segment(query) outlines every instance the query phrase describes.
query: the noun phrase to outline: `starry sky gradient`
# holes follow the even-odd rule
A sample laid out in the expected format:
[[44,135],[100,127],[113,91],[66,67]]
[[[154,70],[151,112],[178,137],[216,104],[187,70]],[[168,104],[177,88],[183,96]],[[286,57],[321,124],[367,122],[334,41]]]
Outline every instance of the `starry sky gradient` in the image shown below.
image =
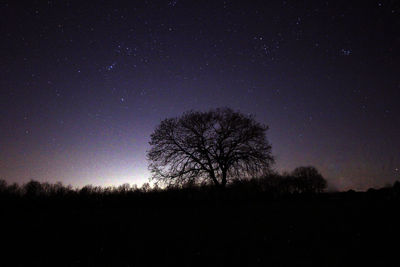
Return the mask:
[[225,106],[255,115],[257,120],[270,126],[268,136],[277,160],[275,167],[278,171],[290,171],[300,165],[315,165],[333,188],[344,190],[384,186],[400,178],[400,72],[400,6],[397,1],[188,1],[182,0],[150,1],[27,1],[23,4],[12,1],[2,2],[0,8],[1,41],[0,60],[0,178],[10,182],[23,183],[33,179],[81,186],[91,184],[103,186],[147,182],[149,175],[145,156],[150,134],[162,119],[179,115],[190,109],[201,110]]

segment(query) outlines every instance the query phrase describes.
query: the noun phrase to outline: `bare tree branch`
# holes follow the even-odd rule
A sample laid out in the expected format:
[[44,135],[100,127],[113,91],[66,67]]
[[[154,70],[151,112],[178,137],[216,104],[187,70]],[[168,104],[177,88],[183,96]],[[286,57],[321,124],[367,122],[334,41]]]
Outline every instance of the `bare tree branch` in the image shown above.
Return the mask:
[[265,136],[268,128],[255,121],[253,117],[245,115],[227,108],[222,108],[204,112],[190,111],[177,118],[164,119],[151,135],[151,150],[146,154],[150,163],[149,168],[152,174],[152,179],[167,184],[182,184],[186,182],[211,182],[218,186],[225,186],[227,182],[240,176],[245,177],[262,173],[269,169],[274,160],[271,154],[271,147]]

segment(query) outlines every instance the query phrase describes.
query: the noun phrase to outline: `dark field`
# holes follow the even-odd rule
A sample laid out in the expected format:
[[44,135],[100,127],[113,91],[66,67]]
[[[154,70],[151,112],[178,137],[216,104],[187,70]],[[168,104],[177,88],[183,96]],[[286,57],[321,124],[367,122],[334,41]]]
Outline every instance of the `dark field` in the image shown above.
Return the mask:
[[26,196],[1,195],[1,216],[2,242],[1,266],[212,266],[400,266],[397,258],[399,247],[399,200],[393,188],[365,193],[324,193],[317,195],[289,195],[276,198],[264,192],[257,192],[209,189],[205,190],[191,189],[162,192],[133,192],[113,194],[69,194],[61,196]]

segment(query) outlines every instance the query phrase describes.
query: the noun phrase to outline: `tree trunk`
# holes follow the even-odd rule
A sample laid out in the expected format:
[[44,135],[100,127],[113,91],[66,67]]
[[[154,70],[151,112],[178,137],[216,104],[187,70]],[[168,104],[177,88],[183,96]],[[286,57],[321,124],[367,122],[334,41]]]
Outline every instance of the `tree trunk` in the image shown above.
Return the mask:
[[221,187],[225,188],[224,187],[226,186],[227,180],[227,172],[223,170],[222,172],[222,176]]
[[211,178],[215,185],[216,186],[218,187],[221,186],[221,185],[216,178],[214,171],[210,171],[209,174],[210,174],[210,178]]

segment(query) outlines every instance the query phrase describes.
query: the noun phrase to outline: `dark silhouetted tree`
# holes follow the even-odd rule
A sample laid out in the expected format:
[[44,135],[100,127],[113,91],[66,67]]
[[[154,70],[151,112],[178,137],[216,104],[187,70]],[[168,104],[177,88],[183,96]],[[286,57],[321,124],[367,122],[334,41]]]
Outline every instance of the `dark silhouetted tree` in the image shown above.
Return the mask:
[[3,193],[7,191],[7,186],[8,186],[6,181],[1,179],[0,180],[0,193]]
[[295,169],[292,173],[292,186],[294,186],[296,192],[305,193],[320,193],[326,188],[327,184],[326,180],[322,176],[315,167],[311,166],[305,167],[299,167]]
[[236,112],[228,108],[221,108],[204,112],[190,111],[177,118],[169,118],[162,121],[152,134],[150,143],[151,148],[147,155],[150,162],[149,168],[152,174],[153,180],[169,185],[181,185],[191,181],[198,183],[207,182],[223,187],[231,180],[238,177],[249,177],[259,175],[269,170],[273,160],[270,145],[266,138],[266,132],[268,127],[256,122],[252,116]]
[[151,187],[149,183],[144,183],[141,188],[141,191],[145,193],[148,192],[152,191],[151,190]]
[[24,190],[27,197],[36,197],[42,194],[43,192],[43,187],[41,183],[37,181],[33,180],[30,181],[24,185]]

